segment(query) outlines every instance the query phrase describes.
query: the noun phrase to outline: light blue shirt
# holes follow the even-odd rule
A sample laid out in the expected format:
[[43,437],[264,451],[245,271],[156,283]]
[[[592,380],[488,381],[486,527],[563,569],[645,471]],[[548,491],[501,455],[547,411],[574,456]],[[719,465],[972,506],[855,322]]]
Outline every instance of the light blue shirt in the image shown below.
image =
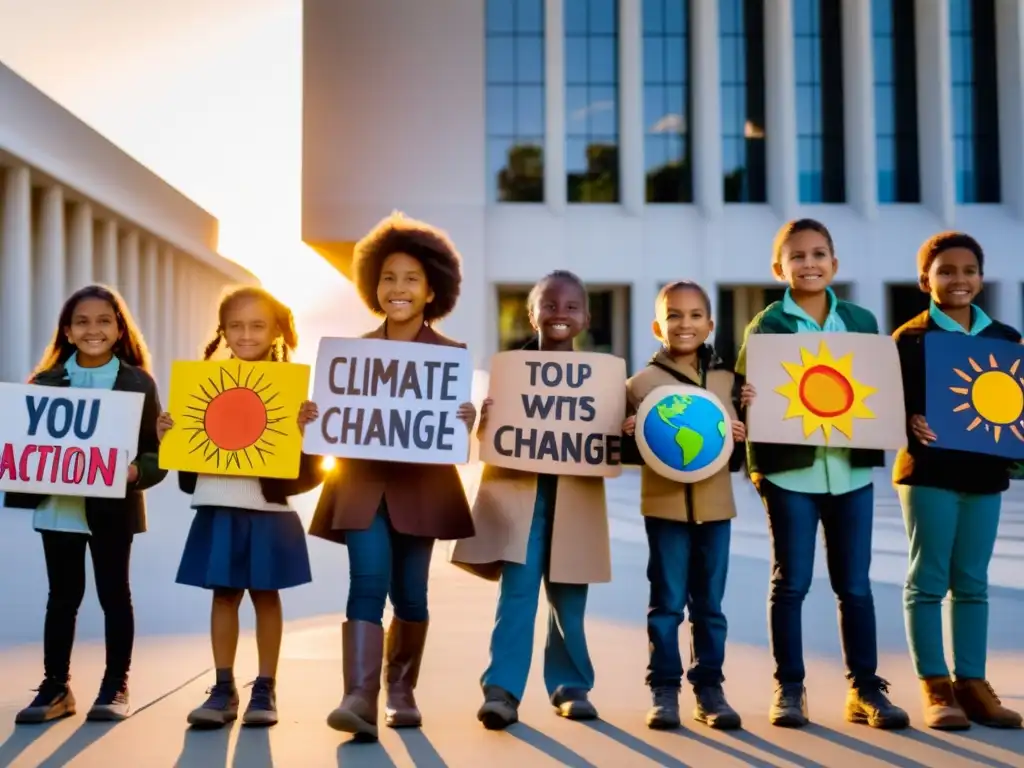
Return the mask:
[[[73,533],[89,534],[90,530],[87,521],[84,497],[51,495],[45,498],[35,512],[32,526],[37,530],[55,531]],[[94,368],[83,368],[77,363],[77,352],[64,365],[72,388],[103,389],[112,390],[120,368],[120,361],[116,356],[102,366]]]
[[992,324],[991,318],[977,305],[971,305],[971,326],[969,331],[965,330],[962,325],[951,318],[932,300],[929,307],[929,315],[938,327],[945,331],[970,335],[977,335]]
[[[838,495],[845,494],[869,485],[873,480],[872,468],[852,467],[850,461],[850,448],[816,446],[814,463],[808,467],[782,471],[764,475],[770,482],[783,489],[795,492]],[[793,299],[788,288],[783,299],[783,311],[796,320],[798,332],[845,332],[847,329],[842,319],[836,312],[837,298],[831,288],[827,288],[829,311],[824,323],[820,324],[800,307]]]

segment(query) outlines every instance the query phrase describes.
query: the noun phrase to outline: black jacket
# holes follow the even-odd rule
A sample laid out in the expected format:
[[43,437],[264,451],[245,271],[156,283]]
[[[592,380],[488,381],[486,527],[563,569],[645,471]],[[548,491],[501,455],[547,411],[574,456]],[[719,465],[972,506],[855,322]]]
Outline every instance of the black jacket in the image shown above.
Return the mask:
[[[156,433],[156,422],[162,410],[156,384],[151,375],[142,369],[122,361],[113,387],[114,391],[143,393],[144,401],[138,443],[138,455],[134,460],[138,473],[136,481],[128,484],[126,498],[85,498],[87,522],[93,535],[100,535],[107,533],[144,533],[147,529],[146,507],[143,491],[160,483],[166,477],[167,471],[160,469],[158,458],[159,444]],[[42,386],[71,387],[65,366],[61,364],[35,375],[30,383]],[[5,506],[11,508],[36,509],[47,498],[46,494],[6,493]]]
[[[982,494],[1001,493],[1009,487],[1009,470],[1012,462],[993,456],[925,446],[913,435],[909,425],[911,417],[926,414],[926,396],[924,339],[927,333],[945,333],[926,311],[907,322],[893,333],[900,359],[907,419],[907,446],[898,452],[893,471],[893,482],[900,485],[925,486],[966,493]],[[979,333],[980,337],[1004,340],[1016,343],[1021,342],[1021,334],[1008,325],[994,321]]]

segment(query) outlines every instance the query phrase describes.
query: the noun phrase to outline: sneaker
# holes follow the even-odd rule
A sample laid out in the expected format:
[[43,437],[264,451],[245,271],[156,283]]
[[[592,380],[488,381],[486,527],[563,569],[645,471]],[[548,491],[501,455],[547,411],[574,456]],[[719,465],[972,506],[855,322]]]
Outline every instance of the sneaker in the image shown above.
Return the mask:
[[771,724],[779,727],[798,728],[805,727],[809,723],[806,690],[802,683],[788,683],[779,685],[776,689],[774,698],[769,717]]
[[740,729],[742,724],[740,715],[728,704],[721,685],[709,685],[695,688],[696,706],[694,713],[694,719],[714,729],[723,730],[733,730]]
[[187,722],[194,727],[206,729],[212,729],[219,728],[237,719],[239,696],[234,682],[219,682],[207,691],[209,697],[202,706],[194,710],[188,715]]
[[648,728],[656,730],[669,730],[677,728],[681,725],[679,705],[679,689],[672,687],[654,687],[652,691],[652,707],[647,711],[646,722]]
[[557,714],[567,719],[574,720],[593,720],[598,718],[598,713],[595,707],[588,699],[588,692],[582,689],[559,687],[550,698]]
[[248,706],[243,716],[243,726],[272,726],[278,722],[276,707],[275,682],[273,678],[259,677],[252,684],[252,692]]
[[906,712],[891,702],[887,696],[889,688],[887,681],[875,677],[871,682],[852,686],[848,691],[845,708],[845,717],[848,722],[866,724],[872,727],[887,730],[903,729],[909,727],[909,717]]
[[107,722],[121,721],[127,718],[130,713],[129,693],[126,680],[110,681],[104,680],[94,703],[87,715],[86,719],[90,721]]
[[16,714],[15,724],[35,724],[47,722],[55,719],[72,716],[76,713],[76,703],[69,685],[65,682],[60,682],[46,678],[36,690],[37,694],[28,706]]
[[489,730],[503,730],[518,721],[518,711],[519,701],[509,692],[497,686],[486,686],[484,690],[485,699],[477,714],[478,720]]

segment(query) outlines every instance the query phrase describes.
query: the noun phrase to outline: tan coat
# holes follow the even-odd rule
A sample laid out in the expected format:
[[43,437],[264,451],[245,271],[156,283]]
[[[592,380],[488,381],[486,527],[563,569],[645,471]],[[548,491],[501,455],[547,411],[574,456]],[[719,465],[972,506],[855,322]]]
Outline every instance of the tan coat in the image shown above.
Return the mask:
[[[486,465],[472,512],[476,535],[453,543],[450,553],[451,562],[485,579],[498,580],[504,562],[524,564],[537,493],[538,477],[535,473],[515,471]],[[563,475],[558,478],[548,575],[550,581],[557,583],[587,584],[609,582],[611,578],[610,544],[604,479]]]
[[[728,466],[713,476],[697,483],[679,483],[663,477],[644,465],[641,470],[641,513],[645,516],[681,521],[708,522],[726,520],[736,516],[731,476]],[[683,383],[670,373],[654,365],[649,365],[627,381],[627,407],[630,414],[634,414],[645,396],[656,387]],[[731,419],[738,420],[732,397],[735,374],[730,371],[712,369],[706,373],[706,389],[716,395],[725,407]],[[700,378],[699,372],[691,366],[679,364],[662,351],[655,357],[656,361],[671,368],[686,377],[690,383],[699,386]]]

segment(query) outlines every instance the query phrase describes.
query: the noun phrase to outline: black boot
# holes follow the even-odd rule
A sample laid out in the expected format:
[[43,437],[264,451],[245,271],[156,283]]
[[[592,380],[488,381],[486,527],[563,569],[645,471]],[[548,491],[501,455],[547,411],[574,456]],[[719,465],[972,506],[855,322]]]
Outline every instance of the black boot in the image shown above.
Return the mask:
[[677,728],[681,725],[679,703],[679,689],[672,687],[654,687],[652,691],[652,706],[648,711],[646,718],[646,724],[650,729],[659,730],[669,730]]
[[503,730],[518,721],[518,711],[519,701],[509,692],[497,686],[486,686],[484,690],[485,699],[477,715],[479,721],[489,730]]
[[37,690],[37,695],[27,707],[18,712],[15,718],[16,724],[38,724],[64,717],[73,716],[76,712],[76,702],[67,682],[61,682],[51,679],[45,679]]
[[728,704],[721,684],[695,687],[696,707],[694,713],[694,719],[714,729],[723,730],[735,730],[741,728],[742,724],[740,715]]
[[845,708],[845,717],[848,722],[867,724],[872,727],[888,730],[897,730],[909,727],[909,717],[906,712],[892,703],[887,696],[889,688],[887,681],[877,677],[865,683],[855,683],[848,691]]
[[551,696],[551,702],[557,714],[571,720],[593,720],[598,718],[598,712],[588,697],[588,692],[583,689],[559,687]]
[[769,717],[771,724],[780,727],[798,728],[806,726],[809,722],[806,691],[802,683],[788,683],[779,685],[776,689],[774,698]]

